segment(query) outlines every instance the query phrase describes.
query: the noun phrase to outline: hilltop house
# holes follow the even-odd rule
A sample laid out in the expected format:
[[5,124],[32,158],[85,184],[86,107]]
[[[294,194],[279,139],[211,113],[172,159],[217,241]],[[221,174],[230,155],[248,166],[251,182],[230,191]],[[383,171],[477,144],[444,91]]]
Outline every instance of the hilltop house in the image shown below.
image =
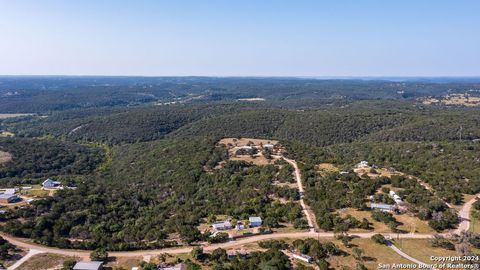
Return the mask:
[[262,219],[259,217],[249,217],[249,221],[250,227],[258,227],[262,225]]
[[46,188],[55,188],[60,186],[61,184],[61,182],[53,180],[54,179],[49,178],[45,180],[42,184],[43,187]]

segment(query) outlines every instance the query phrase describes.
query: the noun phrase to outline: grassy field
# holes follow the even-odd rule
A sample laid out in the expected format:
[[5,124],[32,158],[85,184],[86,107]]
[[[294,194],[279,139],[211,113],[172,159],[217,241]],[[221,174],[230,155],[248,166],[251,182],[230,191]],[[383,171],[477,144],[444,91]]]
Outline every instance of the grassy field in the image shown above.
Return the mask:
[[[399,215],[394,213],[394,217],[403,224],[398,227],[399,229],[409,233],[413,231],[420,233],[434,233],[433,229],[431,229],[426,221],[423,221],[416,217],[408,213]],[[344,217],[349,214],[358,219],[361,220],[365,218],[371,223],[375,230],[375,232],[383,233],[387,233],[392,232],[388,226],[382,222],[378,222],[372,219],[370,211],[360,211],[352,208],[340,209],[342,210],[337,211],[340,215]],[[355,229],[350,232],[366,232],[366,230],[359,229]]]
[[379,264],[406,263],[411,263],[396,253],[391,249],[385,245],[382,245],[375,243],[370,239],[363,239],[357,238],[352,241],[353,246],[349,248],[344,247],[339,241],[332,241],[351,255],[344,257],[332,257],[329,261],[334,269],[340,269],[344,266],[348,266],[352,269],[355,269],[357,262],[351,254],[354,246],[363,250],[362,263],[369,269],[377,269]]
[[[73,257],[63,256],[55,254],[43,253],[45,254],[39,254],[34,256],[17,268],[17,270],[29,270],[50,269],[54,269],[58,267],[58,269],[60,269],[64,261],[70,259],[76,259]],[[43,268],[39,268],[40,265]]]
[[430,256],[454,256],[459,255],[455,251],[443,249],[444,248],[435,248],[431,246],[428,239],[398,239],[400,240],[395,240],[394,244],[404,252],[409,255],[425,263],[430,264],[436,263],[430,260]]
[[48,196],[50,192],[48,190],[36,189],[30,189],[32,190],[27,190],[26,193],[27,195],[35,197],[46,197]]

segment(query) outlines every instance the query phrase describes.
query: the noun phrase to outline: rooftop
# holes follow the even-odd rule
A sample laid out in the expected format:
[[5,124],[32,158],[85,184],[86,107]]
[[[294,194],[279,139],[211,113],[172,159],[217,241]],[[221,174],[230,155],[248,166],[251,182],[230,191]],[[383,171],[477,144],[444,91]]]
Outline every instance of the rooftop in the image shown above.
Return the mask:
[[94,261],[90,262],[78,262],[73,268],[73,270],[96,270],[101,269],[101,267],[103,264],[103,262],[99,261]]

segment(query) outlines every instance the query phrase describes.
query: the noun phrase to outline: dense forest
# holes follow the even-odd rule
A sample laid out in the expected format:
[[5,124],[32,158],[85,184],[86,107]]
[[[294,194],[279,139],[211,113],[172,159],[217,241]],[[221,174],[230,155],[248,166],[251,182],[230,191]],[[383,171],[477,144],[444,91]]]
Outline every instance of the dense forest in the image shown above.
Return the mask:
[[[54,196],[32,202],[28,206],[9,211],[2,230],[17,236],[30,237],[43,244],[72,248],[89,248],[105,247],[111,250],[163,247],[206,240],[208,236],[197,227],[212,215],[227,215],[235,219],[245,219],[253,215],[263,217],[265,227],[276,228],[287,222],[300,230],[306,224],[297,201],[300,195],[295,189],[273,185],[274,180],[291,181],[291,168],[284,164],[255,165],[245,162],[228,160],[226,148],[215,144],[223,137],[241,137],[278,139],[285,148],[285,155],[298,161],[306,188],[305,199],[316,214],[320,227],[325,230],[341,232],[354,228],[371,229],[368,220],[337,216],[336,210],[347,207],[363,210],[367,209],[365,198],[386,184],[403,189],[401,194],[412,207],[412,211],[438,231],[454,227],[459,219],[444,203],[463,204],[463,194],[480,193],[480,110],[476,107],[442,106],[427,106],[414,101],[418,97],[479,89],[478,83],[469,81],[443,82],[417,80],[404,82],[353,80],[201,78],[61,78],[57,80],[29,77],[0,79],[0,112],[33,112],[38,114],[0,120],[0,130],[15,134],[10,138],[0,137],[0,151],[11,153],[13,160],[0,164],[0,185],[6,187],[23,183],[37,183],[47,177],[60,177],[77,189],[58,190]],[[428,191],[411,178],[358,176],[351,171],[352,165],[364,160],[381,167],[390,168],[421,179],[433,187],[435,192]],[[316,166],[323,162],[332,163],[348,173],[317,174]],[[398,225],[390,215],[374,213],[372,219],[386,223],[394,230]],[[236,99],[251,97],[266,98],[259,102],[241,102]],[[280,203],[273,198],[283,198],[288,203]]]
[[121,107],[145,104],[172,102],[183,103],[199,102],[232,101],[243,98],[263,98],[268,105],[281,107],[308,108],[326,104],[344,103],[359,100],[409,100],[420,97],[429,96],[441,96],[448,93],[463,92],[480,88],[478,79],[455,79],[397,78],[396,80],[382,79],[373,80],[351,79],[275,78],[224,78],[202,77],[46,77],[39,76],[31,77],[5,76],[0,78],[0,113],[12,113],[16,112],[41,113],[79,108],[92,108]]

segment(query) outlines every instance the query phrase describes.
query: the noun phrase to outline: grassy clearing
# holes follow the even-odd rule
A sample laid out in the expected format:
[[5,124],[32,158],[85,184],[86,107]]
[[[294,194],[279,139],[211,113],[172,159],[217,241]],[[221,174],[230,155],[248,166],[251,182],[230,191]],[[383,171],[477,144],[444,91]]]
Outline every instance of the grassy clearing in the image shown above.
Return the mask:
[[34,256],[28,260],[19,267],[18,266],[17,270],[33,270],[46,269],[61,268],[62,265],[65,260],[74,259],[76,258],[72,257],[71,257],[54,254],[46,253],[42,254],[39,254]]
[[30,189],[32,190],[27,190],[26,193],[28,196],[37,197],[41,197],[41,198],[49,196],[50,191],[46,190],[38,189]]
[[[399,229],[407,232],[428,233],[434,233],[434,230],[429,227],[428,222],[419,219],[411,214],[393,214],[397,221],[404,223],[398,227]],[[336,212],[343,217],[350,215],[361,221],[364,217],[369,221],[376,232],[383,233],[390,233],[392,232],[388,226],[382,222],[378,222],[372,219],[370,211],[361,211],[351,208],[342,209]],[[358,229],[354,229],[350,232],[366,232],[367,230]]]
[[6,152],[0,151],[0,164],[8,162],[12,160],[12,155],[10,153]]
[[27,116],[33,115],[31,114],[14,113],[10,113],[12,114],[7,113],[4,113],[0,114],[0,119],[5,119],[18,117]]
[[436,263],[432,261],[430,259],[431,256],[454,256],[459,255],[455,251],[432,247],[428,239],[400,239],[394,241],[394,244],[404,252],[409,255],[425,263],[430,264]]

